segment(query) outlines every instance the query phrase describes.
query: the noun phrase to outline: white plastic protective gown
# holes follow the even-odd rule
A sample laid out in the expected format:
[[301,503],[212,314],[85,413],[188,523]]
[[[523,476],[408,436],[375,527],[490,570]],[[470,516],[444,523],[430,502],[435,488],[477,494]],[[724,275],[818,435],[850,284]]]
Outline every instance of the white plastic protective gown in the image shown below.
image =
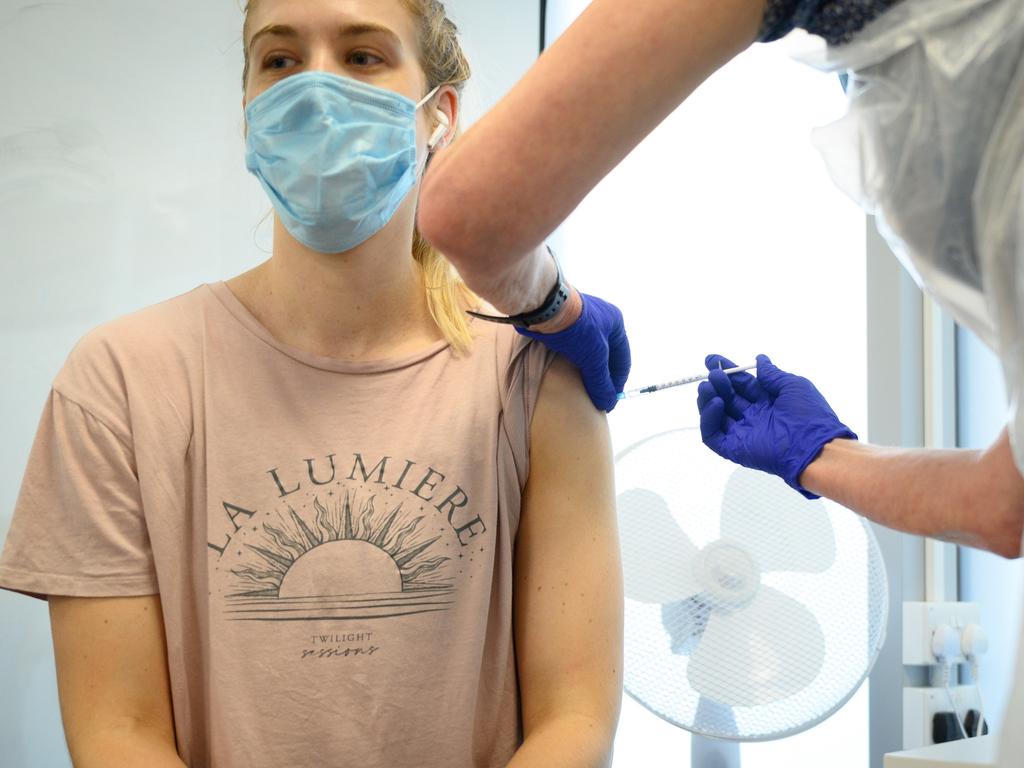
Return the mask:
[[[863,29],[851,42],[801,59],[819,69],[848,73],[849,110],[842,120],[814,132],[814,138],[837,185],[877,218],[880,231],[919,284],[962,324],[976,333],[1001,359],[1010,403],[1009,428],[1016,464],[1024,475],[1024,215],[1024,0],[903,0]],[[1024,638],[1022,634],[1015,683],[1003,730],[1000,768],[1024,764]]]

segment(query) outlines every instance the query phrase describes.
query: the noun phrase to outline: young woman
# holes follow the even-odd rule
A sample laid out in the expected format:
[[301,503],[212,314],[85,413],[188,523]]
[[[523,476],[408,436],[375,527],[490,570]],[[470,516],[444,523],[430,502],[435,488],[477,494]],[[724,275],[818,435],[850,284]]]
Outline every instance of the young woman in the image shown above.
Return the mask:
[[246,7],[244,96],[248,166],[267,190],[276,211],[273,255],[257,268],[101,326],[80,341],[52,385],[0,565],[0,586],[49,599],[62,712],[75,766],[349,766],[595,766],[608,764],[620,700],[622,600],[608,434],[572,367],[506,326],[466,320],[476,301],[414,230],[417,182],[431,153],[452,141],[467,67],[452,24],[436,0],[259,0]]

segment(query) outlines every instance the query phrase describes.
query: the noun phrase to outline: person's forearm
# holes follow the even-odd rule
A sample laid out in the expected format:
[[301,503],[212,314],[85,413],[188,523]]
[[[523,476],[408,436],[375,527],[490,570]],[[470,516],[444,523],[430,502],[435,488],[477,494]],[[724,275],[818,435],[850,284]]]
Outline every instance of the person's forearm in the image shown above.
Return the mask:
[[142,765],[148,768],[187,768],[179,756],[173,743],[169,741],[166,734],[141,728],[117,728],[93,734],[71,747],[74,768],[137,768]]
[[459,268],[460,275],[470,289],[501,312],[511,315],[532,310],[541,304],[553,287],[557,276],[557,267],[545,245],[532,250],[520,259],[494,265],[492,269],[481,269],[480,264],[473,260],[465,261]]
[[610,729],[595,719],[581,715],[563,715],[536,727],[530,732],[506,768],[605,768],[611,764],[612,744],[614,736],[614,728]]
[[[619,0],[594,0],[580,18],[552,45],[508,95],[464,135],[434,157],[423,181],[419,212],[420,232],[452,261],[469,285],[481,285],[478,275],[500,272],[507,264],[526,259],[612,168],[713,72],[754,41],[762,19],[765,0],[648,0],[642,3],[624,3]],[[481,286],[480,294],[498,307],[500,298]]]
[[800,484],[809,491],[829,498],[883,525],[903,531],[988,550],[1008,558],[1020,555],[1022,524],[1024,520],[1024,496],[1021,477],[1014,464],[1006,432],[986,451],[958,450],[916,450],[883,448],[847,440],[836,440],[828,444],[817,459],[809,465],[800,478]]
[[[543,246],[530,253],[527,258],[501,265],[493,271],[485,271],[471,267],[469,274],[461,275],[469,288],[501,312],[510,315],[533,311],[541,305],[555,286],[558,272],[555,262],[547,248]],[[544,323],[530,326],[531,330],[543,333],[553,333],[565,329],[579,317],[582,310],[582,300],[578,291],[570,285],[568,298],[554,317]]]

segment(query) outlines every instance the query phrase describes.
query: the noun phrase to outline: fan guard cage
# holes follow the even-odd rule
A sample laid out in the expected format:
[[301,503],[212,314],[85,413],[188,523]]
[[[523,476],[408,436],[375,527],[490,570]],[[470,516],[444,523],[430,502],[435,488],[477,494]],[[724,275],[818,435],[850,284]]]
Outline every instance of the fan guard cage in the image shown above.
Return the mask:
[[[868,674],[884,642],[889,604],[885,565],[872,530],[864,519],[828,500],[807,501],[775,477],[741,468],[715,455],[702,444],[697,428],[670,430],[638,442],[616,456],[616,478],[625,585],[625,691],[643,706],[670,723],[704,736],[743,741],[759,741],[785,737],[814,726],[841,708]],[[743,552],[753,552],[754,578],[723,577],[724,592],[704,589],[694,573],[718,572],[716,562],[748,568]],[[725,641],[700,651],[710,635]],[[692,678],[699,680],[704,692],[693,687]],[[821,627],[819,637],[807,617]],[[767,595],[776,600],[765,608]],[[793,608],[792,600],[807,609]]]

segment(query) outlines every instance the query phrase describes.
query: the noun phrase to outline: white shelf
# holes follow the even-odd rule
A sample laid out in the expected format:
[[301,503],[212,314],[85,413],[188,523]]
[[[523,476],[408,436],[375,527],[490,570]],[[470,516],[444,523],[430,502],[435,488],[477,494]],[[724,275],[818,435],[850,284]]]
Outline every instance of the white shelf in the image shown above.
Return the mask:
[[995,766],[997,743],[994,734],[965,740],[961,740],[888,754],[884,758],[884,768],[989,768]]

